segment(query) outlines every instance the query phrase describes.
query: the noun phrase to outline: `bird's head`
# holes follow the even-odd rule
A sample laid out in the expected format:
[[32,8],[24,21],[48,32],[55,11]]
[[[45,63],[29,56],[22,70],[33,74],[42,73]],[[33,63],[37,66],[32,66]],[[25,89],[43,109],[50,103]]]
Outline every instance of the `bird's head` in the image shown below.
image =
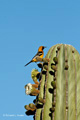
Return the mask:
[[38,50],[39,51],[41,51],[45,48],[47,47],[44,46],[40,46]]

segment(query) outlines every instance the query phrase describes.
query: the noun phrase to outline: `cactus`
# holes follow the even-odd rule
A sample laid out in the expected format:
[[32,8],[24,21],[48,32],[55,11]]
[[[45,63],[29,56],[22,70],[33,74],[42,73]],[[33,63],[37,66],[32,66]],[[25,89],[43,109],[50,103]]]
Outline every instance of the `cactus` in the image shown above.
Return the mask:
[[[31,75],[33,80],[35,83],[35,85],[32,85],[32,93],[27,93],[31,95],[33,92],[34,94],[32,95],[36,95],[36,99],[32,102],[34,102],[34,104],[32,103],[28,105],[24,106],[27,110],[26,114],[29,114],[27,113],[34,115],[34,119],[37,120],[80,120],[80,56],[76,49],[73,46],[64,44],[58,44],[52,47],[51,47],[46,56],[44,59],[45,60],[39,60],[44,62],[37,65],[41,68],[41,72],[36,71],[38,70],[33,70]],[[27,84],[25,87],[25,89],[27,85],[28,86]],[[37,87],[34,86],[38,85],[37,86]],[[38,80],[39,78],[39,82]]]

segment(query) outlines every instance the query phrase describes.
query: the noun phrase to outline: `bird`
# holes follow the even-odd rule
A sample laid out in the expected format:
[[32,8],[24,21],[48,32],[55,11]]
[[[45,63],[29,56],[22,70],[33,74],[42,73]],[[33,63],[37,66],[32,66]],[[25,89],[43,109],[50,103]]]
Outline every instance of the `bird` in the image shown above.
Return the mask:
[[26,66],[32,62],[37,62],[37,58],[36,60],[37,57],[43,58],[44,54],[43,49],[47,47],[44,46],[40,46],[38,49],[38,51],[35,56],[31,59],[32,60],[25,65]]

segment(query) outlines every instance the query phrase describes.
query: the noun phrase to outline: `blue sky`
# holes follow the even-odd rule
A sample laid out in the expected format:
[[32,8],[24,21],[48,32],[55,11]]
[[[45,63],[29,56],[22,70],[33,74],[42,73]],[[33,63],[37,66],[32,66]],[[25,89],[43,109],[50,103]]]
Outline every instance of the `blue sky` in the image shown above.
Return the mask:
[[[24,67],[25,64],[30,61],[37,51],[38,47],[42,45],[47,46],[47,47],[44,51],[44,56],[45,56],[51,46],[52,46],[59,43],[70,44],[74,46],[78,51],[80,54],[80,1],[78,0],[55,0],[57,1],[51,0],[0,0],[0,120],[22,120],[26,119],[27,120],[31,120],[33,116],[26,116],[25,113],[24,105],[26,105],[33,102],[33,101],[35,97],[32,97],[25,95],[25,91],[24,86],[28,83],[33,83],[32,79],[31,78],[31,70],[34,68],[38,68],[36,64],[37,63],[32,63],[26,67]],[[12,117],[8,116],[4,116],[7,114],[10,115],[25,115],[22,117],[16,116]]]

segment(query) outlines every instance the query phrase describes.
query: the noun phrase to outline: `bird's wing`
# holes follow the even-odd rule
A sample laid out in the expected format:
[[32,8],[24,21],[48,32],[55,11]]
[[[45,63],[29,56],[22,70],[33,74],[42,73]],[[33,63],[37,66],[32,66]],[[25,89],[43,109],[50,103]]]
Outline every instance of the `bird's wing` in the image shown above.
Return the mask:
[[32,58],[33,59],[24,66],[26,66],[32,62],[37,62],[36,59],[36,57],[38,57],[44,54],[41,52],[37,52],[37,54]]
[[36,52],[38,53],[31,59],[36,59],[36,57],[38,57],[42,55],[44,53],[40,52]]

